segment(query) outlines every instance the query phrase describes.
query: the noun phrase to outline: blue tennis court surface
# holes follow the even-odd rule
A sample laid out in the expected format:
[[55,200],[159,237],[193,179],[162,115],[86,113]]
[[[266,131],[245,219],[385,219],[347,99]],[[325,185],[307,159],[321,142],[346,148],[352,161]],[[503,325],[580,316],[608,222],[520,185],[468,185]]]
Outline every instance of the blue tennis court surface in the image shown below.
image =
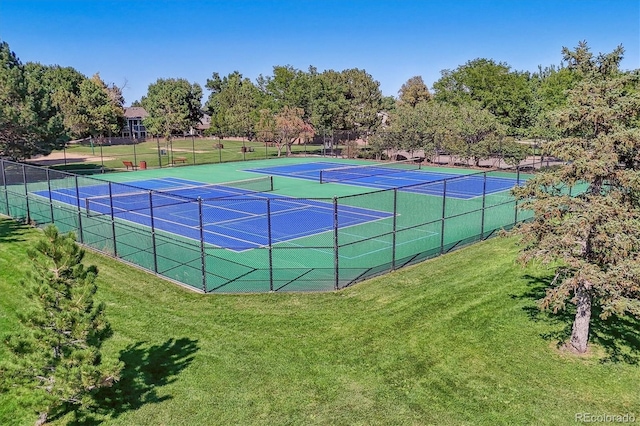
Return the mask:
[[442,196],[445,189],[442,181],[446,179],[446,197],[465,199],[480,197],[484,194],[490,194],[509,190],[518,184],[516,179],[491,176],[484,177],[483,173],[470,175],[465,174],[441,173],[423,170],[403,170],[371,167],[348,169],[342,175],[340,170],[349,166],[342,163],[321,161],[310,163],[244,170],[251,172],[319,181],[322,173],[328,182],[384,189],[399,188],[403,191],[429,195]]
[[[78,207],[89,216],[107,216],[150,227],[197,240],[203,239],[206,243],[236,251],[241,251],[319,234],[334,230],[335,211],[334,204],[328,201],[286,198],[270,193],[248,193],[244,190],[219,184],[213,185],[176,178],[163,178],[129,182],[125,185],[112,184],[111,191],[108,183],[80,187],[77,195],[75,189],[65,188],[49,191],[38,191],[33,194]],[[391,213],[361,208],[338,205],[339,229],[392,217]],[[196,198],[202,198],[202,209]]]

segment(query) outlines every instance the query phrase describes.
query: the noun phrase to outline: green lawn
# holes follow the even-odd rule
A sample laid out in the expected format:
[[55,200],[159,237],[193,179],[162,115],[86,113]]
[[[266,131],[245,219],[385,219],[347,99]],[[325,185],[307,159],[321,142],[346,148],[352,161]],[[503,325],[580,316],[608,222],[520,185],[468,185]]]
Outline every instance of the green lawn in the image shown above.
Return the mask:
[[[272,158],[277,157],[278,151],[275,146],[267,146],[263,143],[256,141],[245,141],[226,139],[222,140],[207,138],[179,138],[169,142],[162,140],[151,139],[135,144],[91,145],[87,142],[70,145],[64,150],[54,152],[60,156],[54,168],[74,172],[99,173],[102,166],[108,169],[126,169],[122,161],[130,161],[139,165],[142,161],[146,162],[146,167],[151,168],[171,166],[174,161],[176,166],[199,164],[208,164]],[[300,155],[323,155],[322,145],[300,144],[293,144],[291,148],[293,153]],[[75,157],[87,155],[90,159],[80,162]],[[282,155],[286,155],[286,151],[283,146]],[[327,150],[326,155],[332,154]]]
[[[97,413],[75,421],[72,415],[55,420],[54,424],[172,425],[322,425],[413,425],[436,424],[469,425],[528,424],[553,425],[574,424],[576,413],[633,415],[640,419],[640,328],[637,322],[612,323],[595,320],[592,337],[596,344],[588,357],[577,358],[557,350],[556,343],[567,331],[571,317],[540,314],[534,304],[551,272],[537,268],[523,269],[515,263],[517,249],[513,239],[497,238],[354,286],[341,292],[318,294],[199,295],[107,258],[90,253],[86,259],[100,268],[98,299],[107,302],[107,313],[116,334],[104,347],[105,357],[119,357],[125,364],[122,380],[102,395],[104,404]],[[25,252],[40,232],[5,219],[0,220],[0,335],[17,329],[16,311],[26,303],[19,283],[29,265]],[[0,395],[0,425],[31,425],[36,419],[28,404],[28,394],[15,391]],[[8,354],[0,347],[0,358]]]

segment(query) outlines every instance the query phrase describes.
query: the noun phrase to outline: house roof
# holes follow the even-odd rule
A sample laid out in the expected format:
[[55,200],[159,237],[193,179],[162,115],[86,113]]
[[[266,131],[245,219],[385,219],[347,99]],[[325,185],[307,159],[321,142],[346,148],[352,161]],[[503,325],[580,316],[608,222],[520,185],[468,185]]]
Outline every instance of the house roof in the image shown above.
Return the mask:
[[148,116],[149,115],[143,107],[126,107],[124,110],[124,114],[125,118],[144,118]]

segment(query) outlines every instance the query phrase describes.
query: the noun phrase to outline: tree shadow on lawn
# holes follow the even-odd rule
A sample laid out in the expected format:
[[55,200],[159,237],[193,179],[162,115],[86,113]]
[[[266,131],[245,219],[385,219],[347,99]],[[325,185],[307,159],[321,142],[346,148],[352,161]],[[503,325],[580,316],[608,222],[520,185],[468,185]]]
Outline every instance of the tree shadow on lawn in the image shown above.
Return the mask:
[[27,225],[19,223],[11,219],[6,218],[2,218],[0,221],[0,243],[5,243],[25,241],[24,235],[22,235]]
[[[640,365],[640,320],[629,315],[625,316],[612,315],[604,321],[600,316],[602,311],[599,307],[594,305],[592,311],[589,334],[589,344],[595,344],[603,348],[607,355],[600,362],[626,363],[632,365]],[[522,308],[532,321],[543,321],[554,326],[554,330],[540,334],[542,338],[549,341],[557,341],[559,347],[569,340],[575,315],[575,306],[568,301],[566,309],[554,313],[549,310],[541,310],[536,303],[545,296],[546,289],[553,279],[553,275],[541,277],[526,275],[524,277],[528,282],[528,288],[524,293],[511,295],[512,298],[529,300],[534,304],[528,304]]]
[[[142,342],[134,344],[121,351],[119,359],[124,365],[119,381],[109,388],[101,388],[96,395],[97,407],[93,407],[92,412],[101,416],[107,416],[114,418],[128,411],[135,410],[146,404],[156,404],[172,398],[167,395],[159,396],[157,392],[159,387],[175,382],[179,373],[190,365],[194,358],[194,354],[198,351],[197,341],[186,338],[176,339],[170,339],[162,344],[148,347]],[[103,420],[88,412],[78,412],[74,421],[69,424],[86,426],[100,424]]]

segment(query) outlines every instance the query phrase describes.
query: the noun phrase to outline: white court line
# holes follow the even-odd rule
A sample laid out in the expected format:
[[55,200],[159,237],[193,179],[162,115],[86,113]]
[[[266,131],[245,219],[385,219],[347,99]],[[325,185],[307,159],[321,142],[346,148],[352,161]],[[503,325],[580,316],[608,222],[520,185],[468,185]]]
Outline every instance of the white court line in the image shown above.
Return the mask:
[[[273,199],[284,203],[299,204],[310,206],[316,208],[316,207],[320,210],[329,210],[333,213],[334,208],[332,203],[324,203],[317,200],[318,204],[305,204],[301,202],[296,202],[295,200],[286,198],[282,199],[277,198]],[[347,204],[338,204],[338,207],[345,207],[351,209],[365,210],[387,214],[389,218],[393,216],[393,214],[387,211],[368,208],[363,207],[351,206]],[[375,216],[369,214],[352,211],[347,213],[378,219],[381,217]]]
[[[340,258],[351,260],[357,259],[368,255],[374,253],[387,250],[393,246],[385,241],[377,240],[377,237],[366,241],[377,241],[383,243],[387,245],[387,247],[382,248],[372,251],[368,251],[359,255],[355,256],[347,256],[340,253],[340,249],[338,254]],[[400,243],[396,243],[396,247],[398,247],[407,244],[413,243],[417,241],[434,237],[441,234],[429,231],[425,231],[429,234],[418,238],[412,239],[412,240]],[[332,253],[334,252],[333,248],[329,248],[324,250],[320,248],[311,248],[312,250],[319,251],[325,253]],[[308,247],[296,244],[292,244],[302,248],[310,248]],[[346,234],[349,235],[355,235],[353,234]]]

